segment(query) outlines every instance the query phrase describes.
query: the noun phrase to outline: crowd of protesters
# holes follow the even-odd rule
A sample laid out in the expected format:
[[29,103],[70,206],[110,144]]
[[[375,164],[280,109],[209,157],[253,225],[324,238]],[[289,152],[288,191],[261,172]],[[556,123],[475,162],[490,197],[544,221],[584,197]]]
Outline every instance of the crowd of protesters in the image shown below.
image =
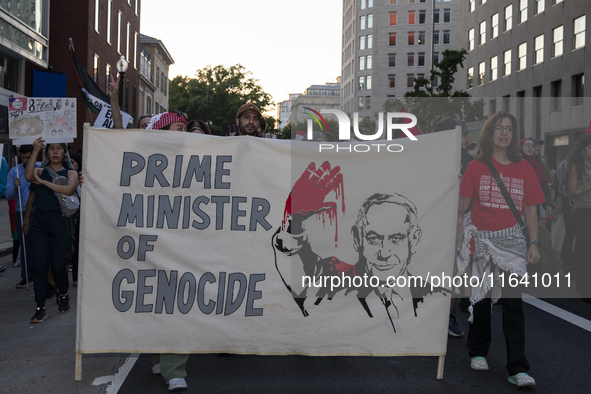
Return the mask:
[[[565,234],[561,252],[566,268],[575,270],[584,301],[591,301],[590,287],[591,277],[591,134],[581,136],[555,172],[551,172],[538,150],[543,142],[530,137],[519,141],[517,120],[509,113],[499,112],[489,117],[482,128],[478,145],[470,142],[469,135],[473,130],[460,120],[441,117],[434,120],[430,129],[434,132],[462,127],[461,181],[457,223],[457,253],[454,274],[468,272],[479,275],[497,271],[526,275],[529,264],[536,264],[540,258],[538,247],[538,221],[550,231],[559,211],[564,216]],[[15,225],[15,236],[19,241],[15,251],[15,266],[21,266],[21,280],[15,288],[34,287],[36,308],[30,323],[42,323],[47,319],[46,300],[56,294],[59,314],[70,310],[68,270],[71,265],[73,286],[78,284],[79,215],[65,216],[56,196],[81,195],[82,154],[69,154],[66,144],[47,143],[40,138],[31,145],[21,145],[18,158],[21,162],[9,171],[3,157],[0,172],[0,194],[14,201],[13,221]],[[456,305],[470,316],[467,343],[471,369],[482,371],[489,369],[486,358],[491,342],[491,306],[502,297],[503,329],[506,341],[509,382],[520,387],[535,385],[535,380],[527,373],[530,367],[525,354],[525,321],[519,289],[504,288],[502,295],[490,284],[482,288],[462,289],[460,300],[452,299],[450,306],[449,335],[457,338],[465,334],[456,321]],[[211,134],[208,124],[200,120],[191,120],[179,110],[155,115],[145,115],[138,118],[136,128]],[[159,354],[152,357],[152,373],[162,375],[171,391],[187,389],[186,366],[189,354]],[[261,111],[253,104],[247,103],[238,108],[236,115],[237,136],[264,136],[266,123]],[[112,79],[109,88],[115,128],[123,128],[121,115],[118,110],[118,80]],[[505,208],[484,203],[494,190],[499,191],[507,203]],[[318,142],[337,140],[331,133],[314,131],[306,140]],[[491,186],[488,196],[483,195],[481,185]],[[56,177],[63,177],[63,183],[55,182]]]

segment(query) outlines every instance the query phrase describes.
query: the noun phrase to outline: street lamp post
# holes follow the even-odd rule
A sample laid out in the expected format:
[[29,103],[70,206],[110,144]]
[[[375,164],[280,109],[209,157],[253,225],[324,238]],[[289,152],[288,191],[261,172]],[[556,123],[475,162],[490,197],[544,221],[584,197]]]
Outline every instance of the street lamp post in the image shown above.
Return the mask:
[[125,74],[128,69],[129,63],[126,61],[124,56],[122,55],[116,64],[117,69],[120,75],[119,88],[119,102],[121,107],[123,104],[123,98],[122,93],[123,95],[123,81]]
[[208,80],[207,85],[207,102],[206,119],[206,123],[210,124],[209,123],[209,99],[210,85]]

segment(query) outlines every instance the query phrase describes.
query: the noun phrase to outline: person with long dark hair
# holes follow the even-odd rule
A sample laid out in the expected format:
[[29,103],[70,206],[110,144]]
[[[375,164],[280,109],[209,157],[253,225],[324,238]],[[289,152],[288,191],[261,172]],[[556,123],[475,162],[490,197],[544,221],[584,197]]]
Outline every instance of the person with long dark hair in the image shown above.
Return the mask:
[[591,135],[585,134],[578,139],[568,156],[567,165],[568,192],[571,199],[573,199],[573,213],[576,237],[575,250],[579,268],[577,274],[577,287],[582,294],[583,298],[586,302],[591,302]]
[[[464,229],[459,241],[459,249],[457,258],[458,274],[462,275],[470,265],[472,275],[482,279],[481,286],[471,288],[470,324],[467,341],[472,369],[483,371],[489,369],[486,358],[491,342],[491,303],[501,298],[501,284],[499,280],[503,273],[506,279],[511,275],[520,279],[527,274],[526,264],[536,264],[540,258],[537,243],[538,222],[537,217],[537,205],[545,201],[535,170],[519,154],[518,130],[516,118],[507,112],[497,112],[485,122],[479,140],[479,149],[463,176],[460,189],[459,213],[464,212],[469,204],[473,203],[470,217],[466,219]],[[502,290],[503,328],[507,349],[507,369],[509,373],[509,382],[520,387],[535,385],[535,380],[526,373],[531,368],[525,356],[525,321],[520,290],[506,285]],[[520,225],[511,210],[488,166],[494,166],[520,215],[525,215],[525,220],[531,239],[529,250]]]
[[[33,142],[32,160],[27,163],[25,171],[26,180],[36,185],[35,189],[34,208],[28,230],[29,247],[34,279],[35,300],[37,304],[36,311],[30,323],[42,323],[47,317],[45,306],[48,270],[50,265],[59,291],[59,300],[58,313],[65,313],[69,311],[69,297],[68,263],[72,229],[70,218],[63,217],[58,199],[54,192],[69,195],[74,194],[78,185],[78,174],[73,169],[69,161],[66,144],[54,143],[47,144],[45,151],[45,157],[39,168],[35,168],[35,159],[43,148],[44,140],[40,137]],[[60,176],[67,178],[67,182],[64,186],[53,183],[50,169]]]

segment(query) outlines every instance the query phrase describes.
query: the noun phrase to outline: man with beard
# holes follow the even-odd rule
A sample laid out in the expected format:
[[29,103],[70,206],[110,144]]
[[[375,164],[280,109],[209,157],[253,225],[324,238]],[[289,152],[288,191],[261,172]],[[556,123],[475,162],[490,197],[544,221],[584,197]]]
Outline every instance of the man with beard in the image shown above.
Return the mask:
[[239,108],[236,117],[236,123],[239,129],[238,135],[244,136],[246,135],[258,137],[261,137],[264,132],[264,119],[259,109],[254,104],[246,103]]

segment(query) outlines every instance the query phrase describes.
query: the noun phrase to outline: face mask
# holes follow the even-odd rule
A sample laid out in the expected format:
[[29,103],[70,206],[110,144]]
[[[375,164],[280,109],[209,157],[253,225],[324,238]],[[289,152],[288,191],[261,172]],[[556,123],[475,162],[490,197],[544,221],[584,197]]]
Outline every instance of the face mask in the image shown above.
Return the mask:
[[471,150],[467,152],[472,156],[476,155],[475,154],[475,150]]

